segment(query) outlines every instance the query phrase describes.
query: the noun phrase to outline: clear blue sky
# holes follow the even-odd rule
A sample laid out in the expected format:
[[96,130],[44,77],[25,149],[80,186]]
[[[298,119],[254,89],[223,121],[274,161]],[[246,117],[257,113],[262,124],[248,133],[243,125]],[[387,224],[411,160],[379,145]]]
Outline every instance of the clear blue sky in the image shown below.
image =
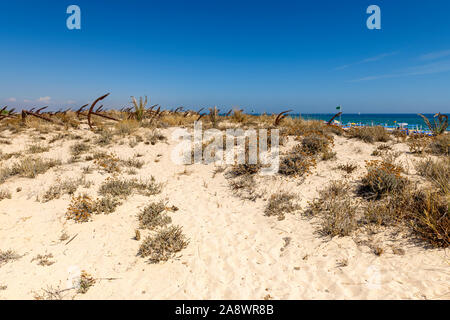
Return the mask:
[[[104,106],[119,107],[128,103],[131,96],[148,95],[153,103],[168,107],[184,106],[194,108],[216,105],[228,110],[232,106],[239,106],[248,110],[273,112],[288,109],[303,113],[334,112],[336,105],[342,104],[344,112],[450,112],[450,0],[418,1],[414,0],[302,1],[238,1],[230,0],[142,1],[132,0],[86,1],[82,0],[26,1],[17,0],[0,2],[0,105],[22,107],[50,105],[53,109],[65,106],[77,107],[107,92],[111,92]],[[81,7],[81,30],[67,30],[66,25],[66,7],[72,3]],[[366,26],[366,9],[371,3],[381,7],[381,30],[368,30]]]

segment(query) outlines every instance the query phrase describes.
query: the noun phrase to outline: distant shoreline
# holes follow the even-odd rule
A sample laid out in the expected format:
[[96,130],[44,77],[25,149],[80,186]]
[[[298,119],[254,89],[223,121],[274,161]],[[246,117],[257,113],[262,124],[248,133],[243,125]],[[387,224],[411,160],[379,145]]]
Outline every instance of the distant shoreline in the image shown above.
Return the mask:
[[[393,128],[397,126],[401,123],[408,123],[404,127],[411,129],[428,130],[427,126],[421,117],[416,113],[343,113],[341,117],[343,125],[353,124],[366,126],[379,125],[389,128]],[[289,116],[295,118],[300,117],[306,120],[320,120],[327,121],[331,119],[337,112],[335,113],[290,113]],[[433,121],[435,113],[422,113],[431,121]],[[450,113],[442,113],[444,114],[450,117]],[[335,120],[339,120],[338,116]],[[446,131],[450,131],[449,127]],[[255,115],[262,115],[260,114],[252,114]]]

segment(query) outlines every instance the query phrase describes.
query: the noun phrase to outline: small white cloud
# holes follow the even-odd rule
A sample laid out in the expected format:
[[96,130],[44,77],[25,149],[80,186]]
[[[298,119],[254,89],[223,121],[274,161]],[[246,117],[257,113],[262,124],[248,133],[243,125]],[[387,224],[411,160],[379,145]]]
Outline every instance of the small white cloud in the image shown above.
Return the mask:
[[73,104],[77,102],[73,100],[69,100],[68,99],[67,104]]
[[18,100],[16,98],[12,97],[6,100],[9,102],[15,102]]
[[40,97],[38,100],[38,102],[49,102],[51,99],[51,97],[47,96],[43,97]]
[[24,99],[24,102],[26,103],[30,103],[33,101],[26,99]]

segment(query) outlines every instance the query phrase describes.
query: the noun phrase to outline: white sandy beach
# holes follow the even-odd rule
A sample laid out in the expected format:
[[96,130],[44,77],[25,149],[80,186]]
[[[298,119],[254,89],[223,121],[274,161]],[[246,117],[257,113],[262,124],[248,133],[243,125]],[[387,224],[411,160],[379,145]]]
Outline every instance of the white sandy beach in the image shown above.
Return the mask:
[[[98,187],[110,174],[95,170],[83,174],[83,167],[94,166],[84,161],[68,163],[70,146],[80,140],[65,139],[54,143],[51,150],[38,154],[44,158],[60,159],[63,164],[33,178],[13,177],[6,180],[0,187],[11,192],[11,199],[0,200],[0,250],[14,250],[21,258],[0,265],[0,299],[34,299],[43,293],[43,289],[69,289],[71,273],[83,269],[98,280],[84,295],[70,289],[62,292],[63,299],[450,299],[450,256],[448,250],[429,248],[419,244],[395,229],[385,229],[374,235],[369,232],[343,237],[326,238],[318,234],[317,220],[304,217],[301,213],[331,179],[346,179],[354,185],[365,171],[365,161],[378,158],[370,154],[379,143],[369,144],[358,140],[335,136],[333,150],[337,153],[334,161],[321,161],[304,181],[278,176],[257,176],[257,189],[264,195],[254,201],[241,199],[232,193],[224,173],[214,173],[214,164],[175,165],[170,156],[176,142],[170,139],[173,128],[160,130],[170,140],[153,145],[140,143],[130,148],[126,136],[122,145],[116,143],[106,147],[92,146],[93,150],[113,152],[122,160],[140,153],[145,164],[133,176],[123,171],[119,176],[149,179],[150,175],[163,184],[162,193],[151,196],[133,194],[109,215],[94,215],[91,222],[81,223],[66,219],[65,215],[71,196],[67,194],[45,203],[36,200],[58,179],[77,178],[84,174],[87,181],[93,181],[89,187],[78,187],[77,194],[84,192],[95,196]],[[181,226],[189,242],[188,246],[167,262],[151,264],[136,254],[141,243],[133,238],[139,226],[136,216],[145,205],[162,199],[179,210],[167,213],[172,219],[172,224]],[[270,195],[282,189],[294,193],[301,208],[282,220],[264,215],[264,208]],[[34,142],[30,133],[11,135],[12,144],[0,144],[3,154],[24,150]],[[403,152],[399,159],[408,170],[410,180],[418,180],[413,167],[414,158],[405,144],[389,142],[394,150]],[[357,163],[358,169],[349,175],[334,169],[338,163]],[[43,266],[32,259],[38,255],[52,254],[53,265]],[[72,131],[85,139],[95,135],[85,128]],[[19,160],[13,157],[2,161],[2,165],[7,166]],[[373,251],[374,244],[384,250],[378,257]],[[68,237],[63,242],[59,239],[64,231]],[[143,238],[149,231],[141,230]]]

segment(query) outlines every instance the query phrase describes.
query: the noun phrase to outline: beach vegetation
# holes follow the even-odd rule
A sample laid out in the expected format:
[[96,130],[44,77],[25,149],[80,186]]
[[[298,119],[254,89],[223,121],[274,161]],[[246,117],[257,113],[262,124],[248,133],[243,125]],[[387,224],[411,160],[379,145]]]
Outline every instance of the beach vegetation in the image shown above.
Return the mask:
[[141,180],[133,179],[107,178],[101,185],[99,189],[99,194],[105,196],[109,195],[120,198],[124,199],[131,195],[135,191],[146,196],[153,195],[160,193],[162,188],[162,184],[156,182],[153,176],[149,180],[145,181]]
[[5,167],[0,169],[0,183],[6,180],[7,178],[18,175],[19,176],[29,178],[35,178],[39,174],[45,173],[49,169],[61,164],[61,161],[57,160],[28,157],[15,163],[10,167]]
[[312,168],[316,167],[316,159],[308,154],[304,152],[302,145],[296,145],[291,151],[280,160],[279,171],[280,174],[288,176],[294,176],[301,177],[310,173]]
[[348,174],[350,174],[355,170],[358,168],[357,164],[352,163],[348,162],[350,163],[342,164],[341,164],[336,167],[340,170],[344,171]]
[[44,146],[39,144],[32,144],[34,145],[30,145],[27,150],[27,153],[32,154],[40,153],[49,151],[50,149],[48,146]]
[[432,132],[433,136],[437,136],[441,134],[445,133],[446,130],[448,126],[448,116],[444,114],[438,113],[434,115],[434,117],[433,122],[430,122],[428,118],[422,114],[419,113],[418,115],[423,118],[423,119],[431,132]]
[[445,133],[447,134],[443,134],[433,137],[430,142],[428,146],[429,150],[429,152],[435,155],[450,156],[450,133]]
[[154,145],[159,142],[165,142],[167,141],[167,137],[160,132],[160,131],[156,129],[152,129],[146,136],[146,138],[145,143],[148,144]]
[[368,143],[379,142],[386,142],[390,140],[389,134],[387,130],[383,127],[379,126],[375,126],[371,127],[357,127],[351,128],[347,131],[347,135],[351,138],[355,138],[363,141]]
[[91,146],[83,142],[77,142],[70,147],[70,151],[72,156],[78,156],[83,153],[87,151],[89,151],[90,147]]
[[77,188],[81,185],[85,185],[86,186],[90,184],[83,178],[79,178],[77,179],[69,179],[61,181],[62,180],[58,180],[46,190],[42,198],[42,202],[46,202],[50,201],[54,199],[59,199],[62,195],[67,194],[72,195],[76,192]]
[[358,205],[355,199],[351,198],[350,187],[347,182],[339,181],[332,181],[330,184],[319,192],[319,197],[310,202],[308,208],[305,212],[308,216],[320,218],[320,233],[327,236],[348,236],[358,227],[357,214]]
[[373,160],[371,161],[366,161],[367,174],[362,179],[358,191],[359,194],[367,198],[374,199],[378,199],[390,193],[394,193],[401,192],[408,182],[408,180],[401,175],[402,169],[401,167],[389,161],[383,160]]
[[138,103],[135,97],[131,97],[132,99],[131,101],[133,105],[134,109],[134,115],[135,119],[139,122],[142,122],[145,116],[146,110],[145,108],[147,104],[147,96],[146,96],[144,101],[143,97],[140,97]]
[[116,123],[115,128],[116,129],[116,133],[122,136],[125,136],[130,135],[136,131],[138,129],[139,125],[138,121],[131,119],[127,120],[123,120]]
[[22,257],[16,253],[16,252],[12,250],[8,250],[4,251],[0,250],[0,267],[5,264],[12,261],[18,260],[18,259]]
[[138,220],[140,224],[140,228],[146,228],[151,230],[159,227],[164,226],[172,222],[172,219],[168,215],[164,213],[166,210],[166,206],[164,202],[160,201],[161,202],[155,202],[151,203],[145,207],[143,209],[138,215]]
[[81,273],[78,285],[77,293],[84,294],[96,283],[96,279],[94,278],[84,270],[82,270]]
[[157,263],[162,261],[166,261],[182,250],[187,247],[189,241],[182,232],[182,228],[178,226],[171,226],[158,230],[155,235],[150,235],[144,239],[140,246],[138,251],[138,255],[142,257],[148,257],[148,261],[151,263]]
[[293,201],[297,198],[294,194],[286,192],[279,192],[271,195],[265,208],[264,212],[266,216],[277,216],[278,220],[285,220],[285,214],[293,212],[301,208]]

